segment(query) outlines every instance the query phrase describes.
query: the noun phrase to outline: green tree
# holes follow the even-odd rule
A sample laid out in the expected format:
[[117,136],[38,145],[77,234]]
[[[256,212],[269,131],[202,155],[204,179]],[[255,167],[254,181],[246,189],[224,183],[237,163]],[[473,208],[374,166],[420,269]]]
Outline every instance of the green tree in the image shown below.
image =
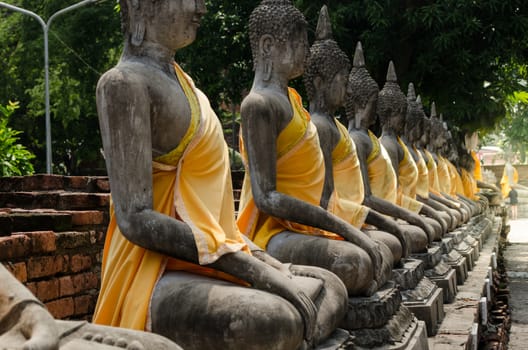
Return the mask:
[[17,176],[33,174],[34,170],[31,162],[35,157],[32,153],[19,143],[19,136],[21,132],[13,129],[8,126],[11,116],[15,110],[19,108],[19,102],[9,102],[6,106],[0,105],[0,176]]

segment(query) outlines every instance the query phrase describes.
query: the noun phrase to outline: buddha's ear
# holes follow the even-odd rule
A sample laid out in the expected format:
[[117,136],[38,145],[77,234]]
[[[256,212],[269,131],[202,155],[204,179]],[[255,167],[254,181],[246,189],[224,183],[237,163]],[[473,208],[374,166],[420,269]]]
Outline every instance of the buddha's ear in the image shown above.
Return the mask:
[[315,91],[320,91],[323,87],[324,89],[323,83],[323,79],[319,76],[315,76],[313,80],[313,84]]
[[275,40],[273,36],[268,34],[263,34],[265,35],[262,35],[259,41],[259,46],[260,52],[261,52],[266,56],[270,56],[272,51]]

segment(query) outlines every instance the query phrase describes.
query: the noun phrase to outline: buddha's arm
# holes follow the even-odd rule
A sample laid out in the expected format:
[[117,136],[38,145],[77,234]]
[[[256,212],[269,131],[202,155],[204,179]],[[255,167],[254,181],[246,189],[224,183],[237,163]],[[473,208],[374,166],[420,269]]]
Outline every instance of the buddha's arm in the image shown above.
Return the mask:
[[380,142],[383,147],[385,147],[396,175],[398,176],[399,172],[399,165],[404,155],[400,145],[395,137],[389,136],[384,137],[380,138]]
[[[496,186],[494,184],[490,184],[479,180],[477,180],[477,187],[483,189],[489,189],[493,191],[500,192],[500,189]],[[511,187],[518,188],[528,190],[528,187],[522,185],[516,184]]]
[[292,111],[278,108],[266,99],[253,93],[248,96],[242,105],[241,111],[244,143],[247,153],[252,190],[255,203],[259,210],[269,215],[318,228],[341,235],[345,239],[364,249],[370,257],[377,273],[376,279],[381,278],[381,270],[382,258],[375,242],[351,225],[322,208],[277,191],[276,184],[276,141],[279,133],[275,116],[280,113],[286,114]]
[[[144,89],[121,83],[115,86],[115,81],[104,81],[99,86],[97,92],[97,100],[107,164],[118,225],[126,238],[135,244],[166,255],[198,263],[197,250],[192,232],[189,226],[183,222],[157,212],[152,209],[152,176],[150,122],[149,99]],[[223,255],[210,266],[246,281],[256,288],[275,293],[289,301],[296,307],[303,317],[306,330],[305,337],[310,340],[316,317],[315,307],[309,298],[285,276],[277,270],[252,256],[239,251]]]
[[447,232],[448,228],[448,223],[444,222],[446,221],[440,217],[440,216],[433,207],[430,206],[427,200],[423,201],[423,199],[421,200],[424,205],[423,204],[421,211],[420,209],[420,214],[422,214],[433,219],[434,219],[439,222],[442,227],[443,231],[443,232]]
[[362,177],[364,185],[365,195],[363,204],[368,207],[369,207],[382,214],[388,215],[395,218],[399,218],[413,225],[415,225],[421,228],[427,233],[428,237],[433,237],[434,235],[433,228],[418,215],[406,209],[396,205],[388,201],[373,195],[370,186],[370,180],[368,174],[368,166],[367,158],[371,151],[371,144],[367,147],[362,147],[361,152],[358,148],[358,155]]
[[137,83],[138,77],[120,76],[119,72],[109,71],[101,79],[97,88],[97,105],[105,155],[117,223],[123,235],[133,243],[147,249],[192,262],[198,263],[198,256],[193,234],[189,226],[183,222],[153,210],[152,167],[152,147],[150,117],[151,114],[148,89],[145,84]]
[[380,229],[393,235],[398,239],[402,247],[403,258],[404,257],[408,256],[409,248],[406,241],[403,233],[399,225],[394,220],[390,219],[385,216],[374,210],[369,210],[366,220],[367,224],[373,225]]
[[325,179],[320,204],[322,208],[327,209],[330,198],[334,190],[333,164],[332,161],[332,151],[335,146],[334,138],[332,134],[332,130],[330,130],[325,120],[318,120],[324,116],[312,116],[312,120],[316,126],[324,159],[325,171]]
[[9,348],[48,350],[57,350],[59,341],[59,333],[53,318],[41,303],[0,263],[0,282],[2,286],[0,289],[0,344]]
[[387,215],[404,220],[410,224],[417,226],[423,229],[426,233],[429,238],[434,236],[434,229],[419,215],[406,209],[396,205],[381,198],[372,195],[365,198],[364,204],[381,213]]
[[[311,226],[341,235],[347,240],[367,250],[375,250],[376,243],[348,223],[318,206],[312,205],[296,198],[277,191],[276,184],[276,165],[277,161],[276,152],[276,140],[278,136],[277,121],[273,113],[288,113],[283,110],[272,110],[268,104],[255,96],[249,95],[244,102],[241,109],[244,143],[247,153],[251,184],[254,200],[258,209],[271,216]],[[305,161],[310,162],[310,158]]]

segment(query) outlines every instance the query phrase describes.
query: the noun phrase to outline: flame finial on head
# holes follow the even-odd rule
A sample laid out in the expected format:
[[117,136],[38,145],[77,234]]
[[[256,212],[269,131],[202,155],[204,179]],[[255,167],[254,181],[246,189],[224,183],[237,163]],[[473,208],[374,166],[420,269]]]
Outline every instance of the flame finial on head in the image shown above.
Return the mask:
[[364,54],[361,42],[359,40],[358,42],[355,50],[353,62],[353,66],[357,68],[365,67],[365,61]]
[[324,4],[320,11],[318,22],[315,35],[315,40],[324,40],[333,38],[332,28],[327,6]]
[[411,81],[408,86],[407,99],[409,101],[416,101],[416,94],[414,85]]
[[437,117],[437,113],[436,106],[435,102],[433,101],[431,105],[431,115],[430,113],[431,118],[435,118]]
[[397,81],[397,77],[394,64],[393,61],[390,61],[389,64],[386,79],[387,82],[392,82],[396,83]]

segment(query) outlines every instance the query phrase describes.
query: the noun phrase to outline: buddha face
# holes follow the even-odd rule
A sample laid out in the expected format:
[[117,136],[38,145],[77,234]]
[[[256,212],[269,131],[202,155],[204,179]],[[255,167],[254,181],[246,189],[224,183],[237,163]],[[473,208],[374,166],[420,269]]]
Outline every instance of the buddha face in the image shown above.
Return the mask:
[[326,103],[330,109],[334,110],[340,107],[344,104],[347,90],[348,74],[348,69],[344,68],[335,74],[331,81],[329,82],[324,91]]
[[154,14],[147,23],[145,38],[150,41],[160,44],[171,49],[180,49],[192,43],[195,39],[202,18],[206,11],[205,0],[157,0],[154,5]]
[[294,79],[302,75],[304,71],[307,58],[309,54],[309,45],[306,27],[302,26],[295,29],[289,39],[284,44],[284,54],[281,62],[289,71],[289,80]]

